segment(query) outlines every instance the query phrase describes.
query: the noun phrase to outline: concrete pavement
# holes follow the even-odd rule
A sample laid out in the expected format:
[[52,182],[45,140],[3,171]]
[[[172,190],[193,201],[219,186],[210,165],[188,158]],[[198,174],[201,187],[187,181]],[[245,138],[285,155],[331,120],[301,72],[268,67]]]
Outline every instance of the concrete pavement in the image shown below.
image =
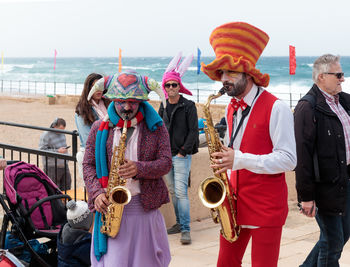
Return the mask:
[[[211,218],[191,223],[191,230],[192,244],[184,246],[180,242],[180,234],[172,235],[168,235],[172,259],[169,267],[201,267],[208,266],[212,267],[216,266],[217,257],[219,248],[219,234],[220,226],[212,222]],[[280,252],[279,262],[278,267],[295,267],[300,265],[306,257],[318,239],[319,233],[317,224],[313,218],[309,218],[299,213],[295,201],[289,201],[289,214],[285,225],[283,229]],[[349,242],[344,248],[340,262],[340,266],[345,267],[350,267],[350,246]],[[250,243],[243,258],[243,267],[251,266],[250,253]]]

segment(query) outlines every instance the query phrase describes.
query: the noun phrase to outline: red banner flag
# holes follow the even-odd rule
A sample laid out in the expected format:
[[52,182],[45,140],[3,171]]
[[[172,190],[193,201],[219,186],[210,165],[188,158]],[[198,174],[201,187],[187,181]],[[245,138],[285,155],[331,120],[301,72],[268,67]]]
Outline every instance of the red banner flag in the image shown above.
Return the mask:
[[295,47],[290,45],[289,48],[289,66],[290,72],[289,70],[290,75],[295,75],[296,67],[296,60],[295,51]]
[[53,69],[55,70],[56,66],[56,61],[57,51],[55,48],[54,53],[54,65]]

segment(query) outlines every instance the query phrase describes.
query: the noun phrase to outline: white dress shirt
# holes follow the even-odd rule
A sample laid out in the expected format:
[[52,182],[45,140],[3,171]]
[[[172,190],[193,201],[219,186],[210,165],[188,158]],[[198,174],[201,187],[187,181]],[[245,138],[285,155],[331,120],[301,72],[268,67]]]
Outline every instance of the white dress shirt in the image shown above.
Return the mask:
[[[292,113],[289,107],[281,100],[276,100],[272,108],[270,120],[269,131],[273,146],[273,149],[271,153],[262,155],[257,155],[249,153],[244,153],[239,150],[244,132],[251,113],[257,100],[260,96],[264,89],[260,87],[258,96],[256,97],[258,87],[254,84],[249,93],[243,98],[247,105],[251,106],[251,109],[238,132],[233,144],[233,148],[235,152],[232,170],[246,169],[252,172],[262,174],[275,174],[293,170],[296,165],[296,146],[294,132],[294,122]],[[234,134],[242,115],[242,111],[240,107],[233,119],[233,132]],[[226,144],[230,142],[230,138],[227,127],[226,138]],[[226,120],[227,118],[227,108],[226,110]]]

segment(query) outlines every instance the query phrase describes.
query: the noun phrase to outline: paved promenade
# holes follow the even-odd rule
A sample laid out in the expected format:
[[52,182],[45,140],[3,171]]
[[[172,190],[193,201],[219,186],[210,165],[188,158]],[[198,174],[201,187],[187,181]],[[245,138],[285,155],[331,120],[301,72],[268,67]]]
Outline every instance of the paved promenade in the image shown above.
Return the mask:
[[[208,266],[212,267],[216,266],[216,262],[219,248],[219,226],[213,223],[211,219],[206,219],[199,222],[193,222],[191,225],[192,244],[185,246],[180,244],[180,234],[172,235],[168,235],[172,258],[170,267],[201,267]],[[313,246],[318,239],[319,234],[317,224],[314,219],[308,218],[300,214],[296,207],[296,202],[289,202],[289,213],[286,224],[283,229],[280,253],[279,262],[279,267],[296,267],[300,265],[306,257]],[[345,246],[340,263],[340,267],[350,267],[350,247],[349,243]],[[243,259],[243,267],[251,266],[250,262],[250,244]]]

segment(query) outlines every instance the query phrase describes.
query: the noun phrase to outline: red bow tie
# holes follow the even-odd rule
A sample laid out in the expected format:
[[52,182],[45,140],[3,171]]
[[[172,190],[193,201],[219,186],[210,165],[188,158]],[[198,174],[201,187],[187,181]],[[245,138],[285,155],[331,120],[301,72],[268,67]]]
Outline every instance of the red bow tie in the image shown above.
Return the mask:
[[235,99],[237,98],[232,98],[231,101],[230,105],[231,104],[233,108],[234,113],[235,112],[239,109],[240,106],[243,112],[247,107],[247,105],[244,101],[243,98],[239,100]]

